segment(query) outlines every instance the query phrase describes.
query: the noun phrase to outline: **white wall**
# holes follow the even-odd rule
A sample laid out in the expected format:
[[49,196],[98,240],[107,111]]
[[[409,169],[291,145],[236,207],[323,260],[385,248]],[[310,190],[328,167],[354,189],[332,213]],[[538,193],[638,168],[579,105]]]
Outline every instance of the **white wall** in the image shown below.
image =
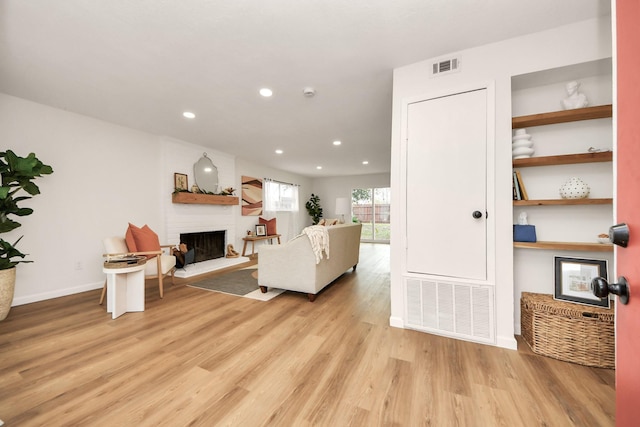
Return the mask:
[[[495,206],[487,208],[496,216],[495,254],[497,325],[497,342],[499,346],[515,348],[514,331],[514,304],[512,228],[513,209],[511,195],[511,76],[610,57],[611,53],[611,26],[608,19],[586,21],[546,31],[454,53],[394,70],[392,142],[392,170],[391,174],[392,196],[400,191],[400,128],[402,121],[402,103],[404,98],[448,90],[455,91],[459,88],[491,82],[495,84],[496,119],[495,162],[495,182],[489,183],[495,194]],[[401,231],[396,221],[392,226],[391,277],[391,323],[396,324],[404,317],[404,306],[401,273],[401,248],[397,246],[393,236],[399,236]],[[461,66],[459,72],[430,78],[431,63],[438,59],[445,59],[458,56]],[[396,203],[392,203],[392,216],[398,218],[402,211]]]
[[161,160],[158,140],[155,136],[6,95],[0,93],[0,136],[4,149],[11,149],[22,157],[33,151],[41,161],[52,166],[55,173],[36,180],[42,193],[23,204],[35,210],[31,216],[21,218],[22,227],[2,237],[9,242],[24,234],[18,247],[34,263],[18,265],[14,305],[52,298],[101,287],[104,281],[102,270],[102,239],[108,236],[125,234],[128,221],[141,225],[146,223],[163,237],[161,193],[163,187],[158,183]]
[[[300,209],[295,219],[288,215],[281,213],[277,215],[277,229],[278,233],[282,234],[281,240],[285,242],[299,234],[303,227],[311,224],[310,219],[304,207],[305,202],[311,195],[312,180],[309,178],[257,164],[238,158],[236,161],[236,180],[233,186],[239,190],[237,194],[241,197],[241,176],[248,176],[261,179],[268,178],[279,181],[299,185],[299,197]],[[259,216],[238,216],[236,224],[236,249],[242,248],[242,236],[246,235],[247,230],[255,230],[255,225],[258,225]],[[259,248],[260,244],[256,244],[256,252],[259,252]]]
[[[338,214],[335,212],[336,206],[336,198],[343,197],[351,201],[351,190],[358,188],[383,188],[390,187],[390,174],[385,173],[379,174],[357,175],[351,176],[322,178],[316,178],[313,182],[313,193],[319,195],[323,209],[323,216],[326,218],[339,218]],[[344,219],[348,221],[349,217]]]

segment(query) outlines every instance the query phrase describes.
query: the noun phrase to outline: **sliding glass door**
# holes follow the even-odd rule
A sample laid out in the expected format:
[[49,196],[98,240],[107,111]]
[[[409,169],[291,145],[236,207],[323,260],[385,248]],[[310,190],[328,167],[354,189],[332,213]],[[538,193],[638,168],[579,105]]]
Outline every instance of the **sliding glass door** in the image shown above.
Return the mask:
[[362,223],[361,241],[370,242],[389,242],[390,238],[390,188],[362,188],[352,190],[352,217]]

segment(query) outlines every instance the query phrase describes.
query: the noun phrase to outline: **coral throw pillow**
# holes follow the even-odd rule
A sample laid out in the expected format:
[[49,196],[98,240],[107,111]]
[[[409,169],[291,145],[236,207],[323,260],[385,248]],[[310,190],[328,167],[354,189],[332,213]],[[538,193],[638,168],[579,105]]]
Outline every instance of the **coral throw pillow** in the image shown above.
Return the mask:
[[[158,235],[154,232],[146,225],[141,228],[129,223],[129,227],[127,234],[130,232],[134,240],[136,249],[135,251],[138,252],[161,251]],[[156,255],[145,255],[149,258],[153,258]],[[129,242],[127,240],[127,244],[130,250]]]
[[276,235],[277,233],[276,218],[270,219],[272,220],[267,220],[261,217],[259,219],[259,224],[263,224],[266,225],[267,235]]
[[137,248],[134,237],[133,236],[132,227],[139,228],[129,223],[129,227],[127,229],[125,236],[125,240],[127,247],[130,252],[137,252]]

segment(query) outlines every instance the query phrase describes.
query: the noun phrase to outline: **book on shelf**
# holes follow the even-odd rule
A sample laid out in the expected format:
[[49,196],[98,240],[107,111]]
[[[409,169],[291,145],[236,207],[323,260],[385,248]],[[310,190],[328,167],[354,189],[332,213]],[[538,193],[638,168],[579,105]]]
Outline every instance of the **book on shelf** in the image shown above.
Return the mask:
[[523,181],[520,173],[517,169],[515,172],[516,174],[518,185],[519,185],[522,198],[521,200],[529,200],[527,192]]
[[513,175],[513,179],[515,196],[514,200],[522,200],[522,196],[518,180],[516,172],[514,170]]

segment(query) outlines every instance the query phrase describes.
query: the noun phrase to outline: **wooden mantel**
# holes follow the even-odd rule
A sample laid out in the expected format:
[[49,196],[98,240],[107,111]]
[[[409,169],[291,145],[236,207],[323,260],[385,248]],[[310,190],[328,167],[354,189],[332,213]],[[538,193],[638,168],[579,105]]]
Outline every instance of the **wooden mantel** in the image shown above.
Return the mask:
[[172,193],[172,203],[191,204],[201,204],[224,205],[239,205],[239,198],[235,196],[229,196],[184,192]]

